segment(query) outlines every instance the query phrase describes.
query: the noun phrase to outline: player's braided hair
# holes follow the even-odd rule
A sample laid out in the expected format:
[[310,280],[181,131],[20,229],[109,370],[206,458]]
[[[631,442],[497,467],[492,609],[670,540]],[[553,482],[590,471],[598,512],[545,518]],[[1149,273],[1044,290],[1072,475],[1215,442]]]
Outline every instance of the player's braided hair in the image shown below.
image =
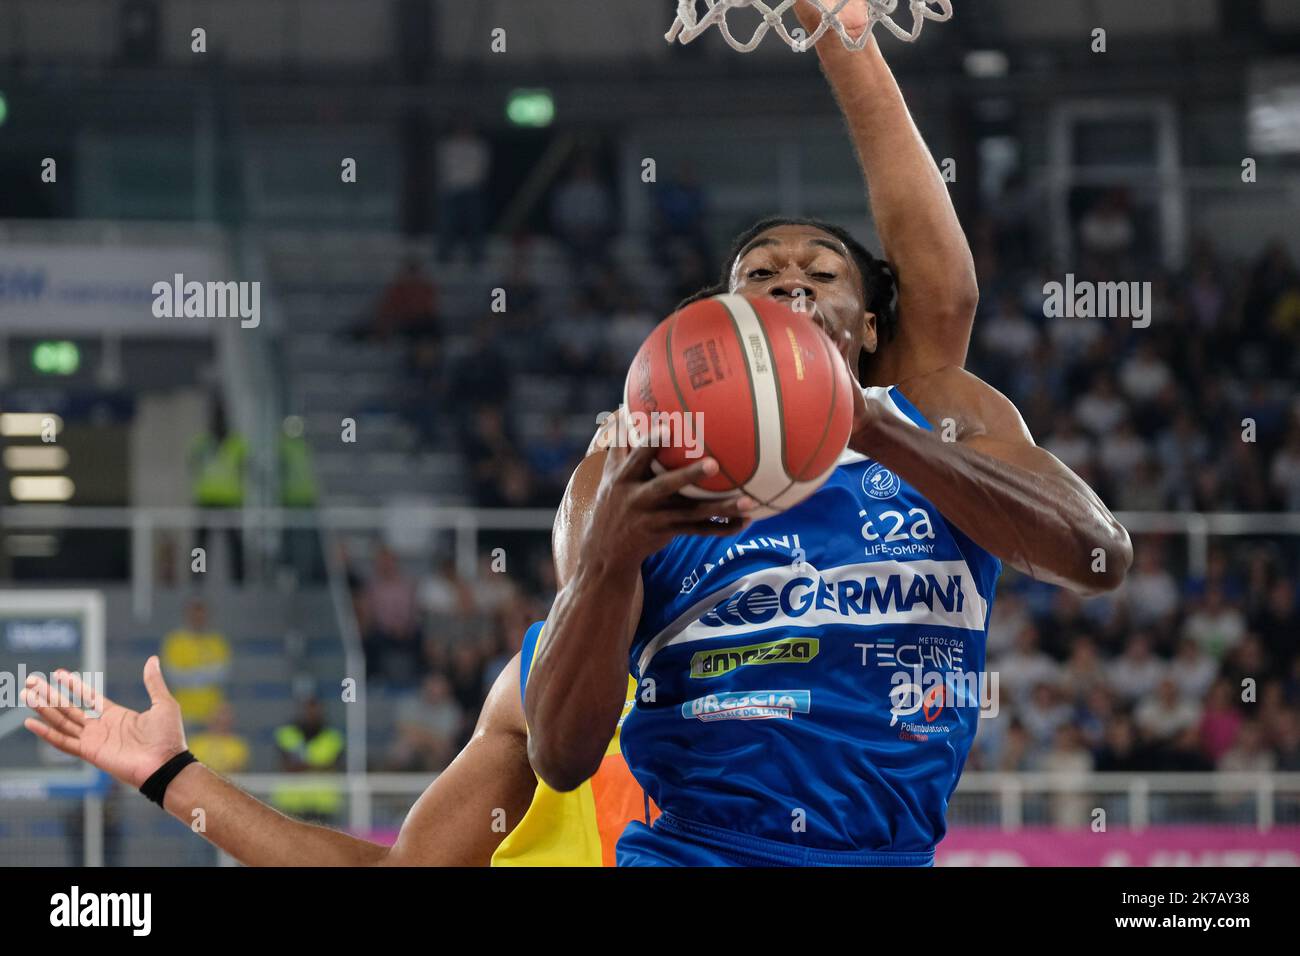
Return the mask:
[[866,310],[875,314],[878,338],[881,343],[888,342],[893,336],[897,327],[897,280],[892,268],[887,261],[874,255],[845,229],[832,223],[811,218],[789,217],[771,217],[759,221],[736,237],[723,264],[720,280],[689,297],[678,305],[680,309],[701,300],[729,292],[732,269],[742,250],[763,232],[782,226],[808,226],[824,231],[844,243],[855,261],[863,280],[863,297]]

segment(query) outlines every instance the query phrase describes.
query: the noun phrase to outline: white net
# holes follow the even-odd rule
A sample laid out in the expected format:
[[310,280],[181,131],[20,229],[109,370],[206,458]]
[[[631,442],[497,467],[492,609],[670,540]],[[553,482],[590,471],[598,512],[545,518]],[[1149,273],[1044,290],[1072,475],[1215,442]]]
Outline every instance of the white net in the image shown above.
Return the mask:
[[[901,40],[912,42],[918,38],[926,20],[947,21],[952,17],[951,0],[909,0],[911,26],[906,28],[894,18],[901,0],[737,0],[679,0],[676,20],[666,37],[669,42],[691,43],[709,29],[716,26],[731,47],[739,52],[751,52],[760,44],[769,31],[773,32],[798,53],[810,49],[829,31],[835,31],[849,50],[861,50],[866,46],[877,22]],[[751,8],[762,18],[751,37],[744,41],[735,36],[728,20],[728,13],[742,8]],[[792,26],[787,24],[786,14],[794,9],[796,2],[805,2],[820,12],[820,24],[810,35],[791,15]],[[851,32],[841,17],[842,12],[858,25],[858,31]]]

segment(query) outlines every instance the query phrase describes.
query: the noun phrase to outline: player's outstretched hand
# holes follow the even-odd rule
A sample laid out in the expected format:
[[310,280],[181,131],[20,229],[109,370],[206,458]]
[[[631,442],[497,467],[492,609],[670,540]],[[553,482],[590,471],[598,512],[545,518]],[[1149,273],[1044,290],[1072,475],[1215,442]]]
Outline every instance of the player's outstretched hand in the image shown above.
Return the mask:
[[[588,557],[606,565],[635,566],[679,535],[729,536],[749,525],[747,514],[758,506],[752,498],[741,493],[726,499],[692,500],[678,492],[718,472],[717,461],[707,456],[689,465],[655,476],[651,466],[658,449],[647,437],[645,443],[634,447],[614,442],[609,446],[583,549]],[[661,444],[666,443],[669,434],[663,433]]]
[[[120,706],[86,686],[77,675],[60,669],[51,675],[56,687],[34,674],[28,678],[21,700],[41,718],[27,718],[23,726],[51,745],[104,771],[122,783],[138,788],[166,762],[187,749],[180,707],[165,685],[158,656],[151,656],[144,666],[143,677],[152,705],[142,713]],[[98,718],[81,710],[87,706]]]

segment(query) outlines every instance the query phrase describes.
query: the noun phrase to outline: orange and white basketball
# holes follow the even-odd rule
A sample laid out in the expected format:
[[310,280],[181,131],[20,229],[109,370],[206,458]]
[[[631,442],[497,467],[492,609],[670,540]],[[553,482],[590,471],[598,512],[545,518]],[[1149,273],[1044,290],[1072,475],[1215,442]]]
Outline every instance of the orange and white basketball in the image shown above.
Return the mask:
[[719,473],[682,493],[694,498],[728,498],[742,491],[760,503],[752,515],[757,519],[777,514],[805,500],[827,480],[848,443],[853,421],[853,385],[846,363],[813,318],[773,299],[720,295],[688,306],[664,320],[642,345],[629,370],[623,395],[631,434],[647,434],[657,443],[660,425],[667,425],[670,438],[656,454],[655,471],[680,468],[708,455],[718,460]]

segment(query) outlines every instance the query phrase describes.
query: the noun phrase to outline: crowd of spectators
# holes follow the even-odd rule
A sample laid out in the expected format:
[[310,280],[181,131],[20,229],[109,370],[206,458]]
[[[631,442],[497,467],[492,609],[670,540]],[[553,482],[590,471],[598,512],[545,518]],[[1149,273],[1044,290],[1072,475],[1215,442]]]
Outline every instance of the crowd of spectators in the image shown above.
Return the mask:
[[375,753],[371,762],[379,769],[397,771],[435,771],[444,767],[469,739],[489,689],[520,647],[526,627],[545,616],[554,587],[551,565],[538,559],[525,573],[504,573],[488,558],[473,579],[461,574],[454,560],[438,558],[424,573],[411,573],[391,549],[379,544],[371,557],[368,573],[352,575],[352,593],[365,652],[370,692],[391,701],[394,735],[387,749]]
[[1206,575],[1193,577],[1175,571],[1184,561],[1160,538],[1142,537],[1136,541],[1137,562],[1124,586],[1115,594],[1085,600],[1009,572],[1000,587],[988,638],[988,671],[996,676],[996,718],[982,720],[968,767],[981,770],[1168,771],[1300,771],[1300,612],[1297,608],[1293,553],[1270,543],[1254,542],[1212,550]]

